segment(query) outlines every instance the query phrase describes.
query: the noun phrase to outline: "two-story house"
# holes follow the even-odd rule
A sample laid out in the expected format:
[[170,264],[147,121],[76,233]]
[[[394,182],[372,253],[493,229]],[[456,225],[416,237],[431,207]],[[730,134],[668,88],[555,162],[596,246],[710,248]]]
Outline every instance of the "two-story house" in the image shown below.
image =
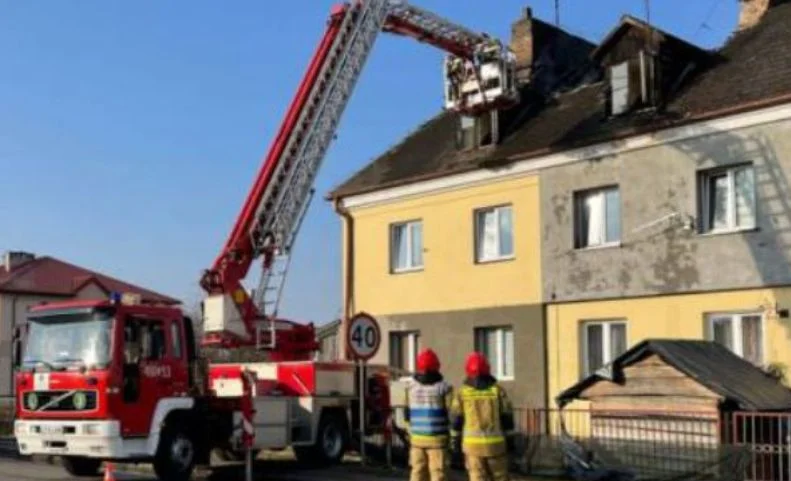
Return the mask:
[[[524,100],[520,106],[474,120],[441,113],[330,194],[344,220],[345,312],[369,311],[383,321],[389,340],[380,360],[409,370],[418,347],[428,344],[442,354],[453,381],[461,377],[463,356],[472,348],[487,353],[497,377],[510,381],[518,404],[538,406],[550,404],[556,394],[646,337],[711,338],[760,365],[791,362],[789,351],[791,295],[791,159],[791,3],[780,0],[743,0],[738,29],[720,50],[707,51],[632,17],[625,17],[596,47],[557,30],[554,38],[535,34],[540,21],[527,18],[515,24],[530,33],[532,56],[524,56]],[[574,42],[578,54],[565,57],[565,85],[540,78],[553,54],[560,38]]]
[[557,133],[568,148],[541,171],[543,292],[547,310],[548,376],[550,397],[579,380],[647,337],[712,339],[758,365],[791,364],[791,189],[791,3],[767,0],[745,0],[738,29],[718,52],[705,52],[628,17],[601,43],[593,57],[604,73],[602,79],[560,99],[567,111]]
[[[506,139],[523,123],[525,114],[549,99],[552,92],[578,85],[586,70],[578,68],[596,46],[535,18],[528,9],[512,26],[511,46],[517,57],[518,77],[524,84],[522,106],[506,111],[497,111],[474,118],[442,112],[330,194],[344,220],[344,290],[346,315],[365,310],[378,318],[384,329],[385,342],[376,361],[407,371],[413,370],[417,351],[428,345],[440,355],[447,378],[457,383],[463,379],[465,355],[474,350],[485,352],[497,377],[511,388],[514,399],[521,404],[543,404],[546,397],[544,310],[542,299],[540,205],[538,172],[511,175],[496,168],[481,171],[481,162],[496,157]],[[510,152],[518,152],[518,146],[510,146]]]

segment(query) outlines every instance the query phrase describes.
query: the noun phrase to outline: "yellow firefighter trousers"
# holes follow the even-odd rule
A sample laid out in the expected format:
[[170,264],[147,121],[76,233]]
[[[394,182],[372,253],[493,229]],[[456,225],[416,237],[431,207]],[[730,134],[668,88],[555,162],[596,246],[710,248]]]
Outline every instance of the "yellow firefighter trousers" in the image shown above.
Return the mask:
[[411,470],[410,481],[446,481],[447,477],[446,475],[447,457],[446,449],[442,448],[419,448],[413,447],[410,451],[410,460]]
[[465,462],[469,475],[470,481],[509,481],[508,456],[484,457],[466,455]]

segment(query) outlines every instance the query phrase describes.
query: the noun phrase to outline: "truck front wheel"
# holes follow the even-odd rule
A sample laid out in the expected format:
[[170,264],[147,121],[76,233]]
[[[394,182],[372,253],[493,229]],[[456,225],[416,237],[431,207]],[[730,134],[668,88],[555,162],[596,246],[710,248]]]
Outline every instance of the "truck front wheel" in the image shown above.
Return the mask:
[[101,460],[97,459],[73,456],[62,457],[62,465],[69,474],[76,477],[94,477],[98,475],[101,464]]
[[163,481],[188,481],[195,467],[196,457],[196,451],[193,439],[184,431],[173,425],[166,425],[162,431],[160,440],[153,464],[154,470],[158,478]]

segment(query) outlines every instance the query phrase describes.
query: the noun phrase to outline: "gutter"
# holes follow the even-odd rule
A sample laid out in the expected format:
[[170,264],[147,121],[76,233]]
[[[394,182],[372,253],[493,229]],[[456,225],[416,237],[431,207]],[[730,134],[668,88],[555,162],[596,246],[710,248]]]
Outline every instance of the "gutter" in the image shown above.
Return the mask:
[[346,334],[348,323],[354,313],[354,219],[347,209],[342,204],[342,199],[339,197],[333,200],[333,206],[336,213],[344,219],[345,235],[346,242],[344,252],[344,260],[345,264],[342,268],[344,273],[343,296],[341,322],[339,328],[338,339],[342,339],[342,348],[338,350],[342,351],[342,360],[347,360],[351,359],[351,355],[348,349]]

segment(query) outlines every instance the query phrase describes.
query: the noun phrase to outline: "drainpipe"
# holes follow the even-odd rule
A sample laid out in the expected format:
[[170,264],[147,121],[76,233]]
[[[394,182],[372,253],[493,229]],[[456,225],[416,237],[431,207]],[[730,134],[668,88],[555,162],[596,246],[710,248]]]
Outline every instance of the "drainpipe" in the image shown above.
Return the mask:
[[15,339],[16,327],[17,302],[19,297],[18,295],[14,295],[11,303],[10,330],[12,339],[11,340],[11,370],[9,382],[10,382],[9,391],[10,395],[15,396],[15,375],[14,375],[16,366],[15,363],[17,354],[16,349],[16,344],[19,342],[19,349],[21,349],[21,339],[18,341]]
[[346,337],[346,331],[349,319],[353,316],[354,310],[354,224],[353,218],[347,209],[343,206],[340,198],[336,198],[333,203],[335,212],[343,218],[345,230],[345,239],[344,260],[345,264],[343,268],[344,275],[342,317],[338,333],[338,337],[341,341],[340,351],[342,354],[342,359],[347,360],[351,359],[350,353],[348,349]]

